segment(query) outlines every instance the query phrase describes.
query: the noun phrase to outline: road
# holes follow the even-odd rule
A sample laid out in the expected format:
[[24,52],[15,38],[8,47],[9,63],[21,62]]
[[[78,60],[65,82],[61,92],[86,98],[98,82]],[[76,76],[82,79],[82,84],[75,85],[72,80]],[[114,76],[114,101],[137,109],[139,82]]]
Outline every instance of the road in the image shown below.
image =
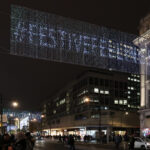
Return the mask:
[[[45,140],[41,140],[43,141],[37,141],[35,146],[34,150],[68,150],[70,149],[66,146],[68,145],[64,145],[55,141]],[[76,150],[114,150],[114,147],[108,146],[110,147],[103,146],[93,145],[95,146],[91,145],[86,145],[76,144],[78,145],[74,145],[76,146]]]
[[51,142],[47,140],[40,140],[42,141],[38,141],[36,142],[34,150],[69,150],[67,148],[62,145],[64,144],[60,144],[55,142]]

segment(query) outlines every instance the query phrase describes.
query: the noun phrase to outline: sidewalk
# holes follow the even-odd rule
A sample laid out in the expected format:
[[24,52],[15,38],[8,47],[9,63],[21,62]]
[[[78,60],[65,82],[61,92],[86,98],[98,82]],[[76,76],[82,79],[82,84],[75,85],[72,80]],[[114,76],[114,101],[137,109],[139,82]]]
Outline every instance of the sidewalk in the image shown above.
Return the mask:
[[[76,143],[75,145],[78,150],[81,150],[79,149],[84,150],[101,150],[99,149],[106,150],[116,150],[115,145],[113,142],[111,142],[107,144],[98,144],[94,143],[96,144],[86,143],[87,144],[83,143],[82,144]],[[123,144],[120,144],[120,146],[119,150],[125,150],[123,148]]]
[[[78,141],[76,141],[75,144],[76,149],[79,150],[116,150],[115,145],[115,143],[113,142],[107,143],[109,144],[104,144],[90,143],[86,143]],[[48,140],[48,141],[53,143],[62,144],[58,142],[58,140]],[[125,150],[123,147],[123,143],[121,143],[119,149],[120,150]],[[66,147],[68,147],[68,145],[66,144],[63,145]]]

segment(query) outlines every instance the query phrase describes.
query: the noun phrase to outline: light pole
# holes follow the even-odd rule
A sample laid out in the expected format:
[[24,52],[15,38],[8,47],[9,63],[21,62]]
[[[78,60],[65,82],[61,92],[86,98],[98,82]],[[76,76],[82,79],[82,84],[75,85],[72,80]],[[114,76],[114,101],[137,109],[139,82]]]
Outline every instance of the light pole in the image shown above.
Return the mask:
[[41,136],[42,134],[43,130],[42,132],[43,128],[43,124],[42,126],[43,122],[43,118],[45,118],[45,115],[42,114],[41,117]]
[[[84,100],[84,103],[88,104],[88,109],[87,107],[88,114],[89,116],[89,105],[90,101],[91,101],[89,97],[84,97],[83,102]],[[86,135],[87,133],[87,127],[86,129]]]
[[[18,108],[19,107],[19,103],[17,101],[13,101],[11,105],[12,105],[13,108]],[[20,132],[20,118],[19,117],[14,119],[17,121],[18,121],[18,128]]]

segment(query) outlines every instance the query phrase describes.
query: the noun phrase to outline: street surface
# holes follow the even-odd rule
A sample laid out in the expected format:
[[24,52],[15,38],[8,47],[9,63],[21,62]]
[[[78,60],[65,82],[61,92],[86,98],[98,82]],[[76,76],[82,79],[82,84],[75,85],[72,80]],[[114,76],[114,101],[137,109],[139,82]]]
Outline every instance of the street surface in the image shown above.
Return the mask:
[[[61,143],[59,143],[56,141],[52,141],[45,139],[47,140],[40,140],[36,142],[34,150],[69,150],[68,146]],[[106,145],[89,144],[75,144],[76,150],[115,150],[114,144]],[[121,148],[120,150],[122,150]]]

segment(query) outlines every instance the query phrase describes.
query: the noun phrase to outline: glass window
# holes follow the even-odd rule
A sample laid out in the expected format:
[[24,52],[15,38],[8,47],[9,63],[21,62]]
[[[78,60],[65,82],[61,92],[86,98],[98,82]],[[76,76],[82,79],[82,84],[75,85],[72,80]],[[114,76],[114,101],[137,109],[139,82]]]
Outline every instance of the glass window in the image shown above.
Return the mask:
[[99,102],[99,100],[93,100],[93,102]]
[[98,88],[94,88],[94,93],[99,93],[99,89]]
[[127,105],[127,100],[124,100],[124,105]]
[[105,94],[109,94],[109,91],[105,91]]
[[123,100],[119,100],[119,104],[122,105],[123,104]]
[[104,91],[102,90],[99,91],[101,92],[99,93],[104,94]]
[[114,100],[114,104],[118,104],[118,100]]

